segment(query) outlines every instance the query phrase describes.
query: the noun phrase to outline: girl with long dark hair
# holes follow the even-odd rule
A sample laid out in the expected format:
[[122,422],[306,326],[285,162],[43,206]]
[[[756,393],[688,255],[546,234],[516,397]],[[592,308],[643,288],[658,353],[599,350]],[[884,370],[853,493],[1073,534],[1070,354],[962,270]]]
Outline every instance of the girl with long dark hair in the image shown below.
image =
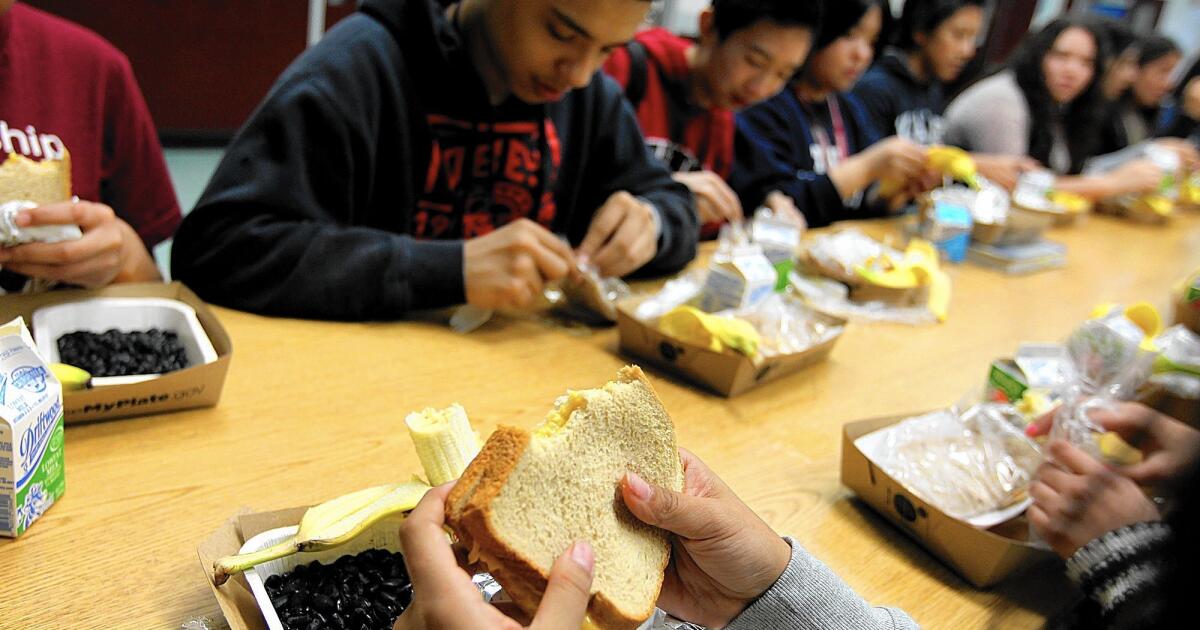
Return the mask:
[[885,9],[877,0],[851,0],[826,4],[826,15],[813,52],[803,70],[790,87],[774,97],[739,114],[737,158],[731,182],[747,207],[756,207],[773,191],[790,197],[811,226],[823,226],[837,220],[887,215],[888,203],[875,197],[871,184],[886,179],[918,184],[926,175],[924,151],[912,141],[894,137],[882,141],[858,100],[847,92],[869,67],[884,23]]
[[1129,86],[1119,97],[1109,117],[1105,122],[1105,135],[1103,152],[1116,151],[1155,137],[1164,101],[1170,94],[1172,87],[1171,74],[1182,58],[1182,53],[1173,41],[1163,35],[1153,35],[1142,39],[1138,44],[1136,77]]
[[[1006,69],[972,86],[952,102],[946,113],[946,141],[974,152],[1027,155],[1061,175],[1078,175],[1086,161],[1100,152],[1098,129],[1103,108],[1101,85],[1107,57],[1106,40],[1091,20],[1071,16],[1058,19],[1027,38]],[[1150,162],[1138,159],[1100,177],[1060,177],[1056,187],[1095,199],[1154,190],[1161,183],[1162,173]]]

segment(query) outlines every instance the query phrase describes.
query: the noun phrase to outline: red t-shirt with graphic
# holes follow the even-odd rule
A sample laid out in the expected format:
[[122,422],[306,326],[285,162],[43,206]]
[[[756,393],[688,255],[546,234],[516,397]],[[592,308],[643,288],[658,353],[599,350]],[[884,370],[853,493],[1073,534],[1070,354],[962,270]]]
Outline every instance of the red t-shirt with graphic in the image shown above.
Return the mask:
[[[689,103],[689,72],[685,53],[694,43],[663,28],[655,28],[638,33],[634,38],[646,49],[647,71],[643,96],[636,108],[637,117],[647,141],[658,157],[676,171],[711,170],[727,180],[733,167],[735,124],[733,111],[725,109],[703,109]],[[630,56],[627,48],[619,48],[610,55],[602,69],[627,89],[630,83]]]
[[71,155],[73,193],[82,200],[103,202],[108,205],[139,234],[149,248],[173,235],[181,220],[181,214],[154,125],[127,58],[96,33],[18,2],[0,18],[0,161],[15,152],[36,160],[61,158],[65,148]]

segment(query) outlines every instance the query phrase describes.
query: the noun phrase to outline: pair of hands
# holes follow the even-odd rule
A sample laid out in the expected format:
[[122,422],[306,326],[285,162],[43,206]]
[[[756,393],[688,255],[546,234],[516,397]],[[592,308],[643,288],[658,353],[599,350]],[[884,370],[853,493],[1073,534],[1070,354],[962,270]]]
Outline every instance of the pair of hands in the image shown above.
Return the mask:
[[464,275],[467,303],[486,309],[509,308],[527,308],[536,303],[546,284],[577,274],[581,262],[590,261],[603,277],[619,277],[631,273],[651,260],[657,251],[654,208],[624,190],[613,194],[597,212],[577,252],[547,229],[529,219],[522,219],[504,226],[485,236],[466,241],[464,245]]
[[[711,627],[724,626],[779,579],[791,558],[791,547],[773,531],[694,455],[680,448],[685,477],[683,493],[652,486],[630,472],[622,479],[620,490],[625,504],[636,517],[671,533],[672,553],[657,606],[679,618]],[[396,622],[395,630],[413,630],[436,627],[493,627],[514,630],[525,626],[482,601],[468,574],[458,565],[444,534],[444,504],[450,485],[431,490],[403,523],[400,536],[413,586],[413,603]],[[578,541],[562,554],[552,568],[545,594],[528,628],[540,629],[579,629],[590,595],[595,557],[587,541]]]
[[[710,171],[675,173],[674,179],[688,187],[696,201],[698,217],[701,225],[712,223],[732,223],[742,221],[746,218],[741,204],[736,194],[720,176]],[[807,220],[790,197],[779,191],[771,191],[761,205],[772,210],[776,216],[795,224],[803,229],[807,227]]]
[[116,282],[151,281],[162,279],[156,266],[137,233],[107,205],[80,201],[42,206],[19,213],[15,220],[18,227],[76,224],[84,234],[80,240],[52,244],[32,243],[0,249],[0,266],[28,277],[61,282],[87,288],[101,287]]
[[[1161,519],[1157,508],[1138,486],[1179,479],[1200,456],[1200,432],[1179,421],[1137,403],[1121,403],[1113,410],[1096,410],[1091,413],[1091,420],[1106,430],[1115,432],[1132,445],[1142,450],[1144,458],[1140,463],[1113,469],[1074,446],[1061,440],[1050,443],[1048,450],[1051,460],[1040,465],[1029,493],[1034,501],[1027,514],[1034,531],[1063,558],[1068,558],[1093,539],[1128,525]],[[1040,418],[1031,426],[1030,435],[1043,435],[1049,432],[1054,411]]]

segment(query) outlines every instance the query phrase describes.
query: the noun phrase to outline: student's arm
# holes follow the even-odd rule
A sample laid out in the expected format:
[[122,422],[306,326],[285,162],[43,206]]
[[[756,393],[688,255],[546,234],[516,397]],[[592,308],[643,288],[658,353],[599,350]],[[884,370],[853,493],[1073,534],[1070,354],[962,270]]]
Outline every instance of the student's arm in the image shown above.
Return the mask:
[[1128,163],[1109,172],[1091,175],[1082,175],[1059,177],[1054,184],[1056,189],[1077,194],[1092,200],[1097,201],[1127,194],[1137,194],[1153,192],[1159,188],[1163,180],[1164,174],[1155,164],[1147,159],[1140,159]]
[[[615,85],[606,77],[596,77],[597,119],[592,123],[599,127],[596,144],[590,152],[589,171],[583,178],[586,190],[580,198],[600,204],[581,244],[581,251],[594,260],[612,258],[608,254],[617,249],[630,249],[629,255],[637,254],[638,242],[648,237],[652,239],[650,255],[636,257],[615,266],[615,275],[625,275],[632,272],[640,276],[669,274],[680,270],[694,258],[699,238],[699,225],[691,194],[684,185],[675,181],[669,172],[647,149],[632,108]],[[651,210],[651,224],[635,233],[621,226],[626,221],[641,221],[642,208]],[[639,203],[636,207],[621,193],[627,193]]]
[[743,209],[757,208],[771,192],[777,191],[791,198],[811,228],[827,225],[847,212],[842,198],[837,188],[828,176],[815,173],[808,145],[788,124],[785,113],[779,108],[771,107],[769,101],[738,114],[735,147],[735,163],[731,184],[741,199]]
[[[368,210],[371,192],[381,177],[406,177],[413,164],[397,161],[386,165],[376,164],[379,130],[349,121],[365,118],[343,110],[327,80],[296,76],[280,83],[231,144],[196,209],[184,221],[173,245],[172,268],[175,275],[208,301],[263,314],[349,320],[397,318],[412,309],[438,307],[464,302],[463,241],[421,241],[386,230],[353,225]],[[395,208],[398,223],[408,216],[409,209]],[[396,138],[397,146],[412,146],[412,138]],[[396,125],[387,133],[404,134],[407,127]],[[411,153],[393,159],[412,159]]]

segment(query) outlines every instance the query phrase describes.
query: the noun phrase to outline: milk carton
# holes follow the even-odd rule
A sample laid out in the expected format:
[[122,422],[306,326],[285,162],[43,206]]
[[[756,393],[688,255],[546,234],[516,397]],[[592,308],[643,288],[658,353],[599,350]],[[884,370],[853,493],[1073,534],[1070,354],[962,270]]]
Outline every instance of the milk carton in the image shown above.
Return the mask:
[[35,345],[22,318],[0,326],[0,536],[18,537],[62,495],[65,489],[63,403],[60,384],[35,349]]

